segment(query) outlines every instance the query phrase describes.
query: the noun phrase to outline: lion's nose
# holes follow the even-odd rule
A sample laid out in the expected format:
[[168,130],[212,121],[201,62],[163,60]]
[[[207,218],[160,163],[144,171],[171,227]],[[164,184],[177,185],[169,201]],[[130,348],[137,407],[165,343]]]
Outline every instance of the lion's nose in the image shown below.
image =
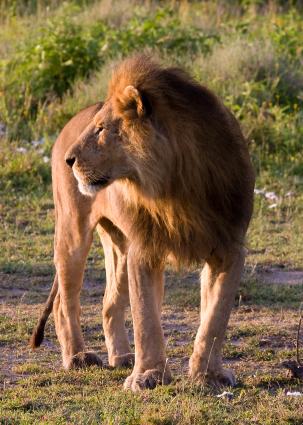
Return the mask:
[[68,166],[73,167],[74,163],[75,163],[76,157],[74,156],[69,156],[71,157],[66,157],[65,160]]

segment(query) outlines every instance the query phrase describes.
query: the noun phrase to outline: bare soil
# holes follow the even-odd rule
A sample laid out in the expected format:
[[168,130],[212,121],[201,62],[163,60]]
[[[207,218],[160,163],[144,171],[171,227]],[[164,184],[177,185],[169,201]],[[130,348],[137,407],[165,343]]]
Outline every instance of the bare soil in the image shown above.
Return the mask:
[[257,278],[260,282],[265,283],[271,284],[286,285],[299,285],[303,284],[303,270],[281,270],[280,268],[270,267],[264,269],[257,273]]

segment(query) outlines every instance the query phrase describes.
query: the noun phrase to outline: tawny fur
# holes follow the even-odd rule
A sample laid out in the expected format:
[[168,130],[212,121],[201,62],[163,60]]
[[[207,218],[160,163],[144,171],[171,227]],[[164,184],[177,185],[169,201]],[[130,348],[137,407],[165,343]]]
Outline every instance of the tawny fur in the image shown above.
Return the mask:
[[[124,61],[113,74],[106,102],[84,109],[70,121],[61,133],[53,149],[52,165],[53,187],[56,215],[55,262],[58,279],[58,289],[54,302],[54,312],[56,331],[61,346],[64,368],[79,367],[102,362],[95,354],[86,350],[80,326],[80,295],[86,258],[93,238],[93,232],[97,227],[104,248],[107,283],[103,308],[103,324],[110,365],[115,366],[123,365],[133,360],[124,324],[124,314],[130,298],[134,326],[135,348],[135,363],[133,372],[124,385],[134,391],[157,384],[161,376],[164,383],[170,382],[170,373],[166,361],[164,340],[160,319],[163,294],[163,267],[168,258],[178,265],[205,264],[201,277],[201,321],[190,362],[190,374],[193,379],[208,380],[217,383],[235,383],[232,372],[222,368],[221,351],[227,324],[244,263],[243,242],[252,211],[254,178],[246,141],[235,118],[215,95],[180,69],[161,67],[146,56],[137,56]],[[40,341],[49,308],[46,308],[34,340]]]

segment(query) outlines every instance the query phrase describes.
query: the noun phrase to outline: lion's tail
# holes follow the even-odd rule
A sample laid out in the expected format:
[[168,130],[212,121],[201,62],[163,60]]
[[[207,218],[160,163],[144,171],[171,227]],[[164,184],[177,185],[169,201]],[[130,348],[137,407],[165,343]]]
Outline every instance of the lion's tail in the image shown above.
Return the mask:
[[50,314],[51,314],[53,307],[54,300],[57,294],[58,290],[58,275],[56,274],[50,293],[46,302],[45,305],[42,315],[41,315],[37,325],[33,331],[29,342],[31,348],[36,348],[40,346],[43,340],[44,336],[44,331],[45,325]]

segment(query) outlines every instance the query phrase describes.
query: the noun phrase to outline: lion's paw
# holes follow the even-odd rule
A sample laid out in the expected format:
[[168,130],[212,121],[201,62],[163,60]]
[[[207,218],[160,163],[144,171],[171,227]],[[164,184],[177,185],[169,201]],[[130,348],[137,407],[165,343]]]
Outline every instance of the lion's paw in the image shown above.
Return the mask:
[[91,351],[86,351],[88,352],[80,352],[75,355],[71,358],[67,364],[66,370],[67,369],[73,369],[84,368],[95,365],[102,367],[102,361],[98,355]]
[[213,371],[209,370],[206,372],[190,373],[191,378],[196,381],[207,384],[214,387],[230,386],[232,387],[236,385],[236,379],[234,374],[231,369],[223,368],[218,369],[220,370]]
[[172,378],[170,373],[168,370],[164,372],[157,369],[149,369],[142,373],[134,372],[125,380],[124,385],[124,389],[128,390],[132,390],[133,392],[137,392],[141,391],[145,389],[154,389],[158,385],[166,385],[170,383]]
[[109,362],[111,367],[130,367],[134,365],[135,359],[134,353],[127,353],[127,354],[112,356]]

